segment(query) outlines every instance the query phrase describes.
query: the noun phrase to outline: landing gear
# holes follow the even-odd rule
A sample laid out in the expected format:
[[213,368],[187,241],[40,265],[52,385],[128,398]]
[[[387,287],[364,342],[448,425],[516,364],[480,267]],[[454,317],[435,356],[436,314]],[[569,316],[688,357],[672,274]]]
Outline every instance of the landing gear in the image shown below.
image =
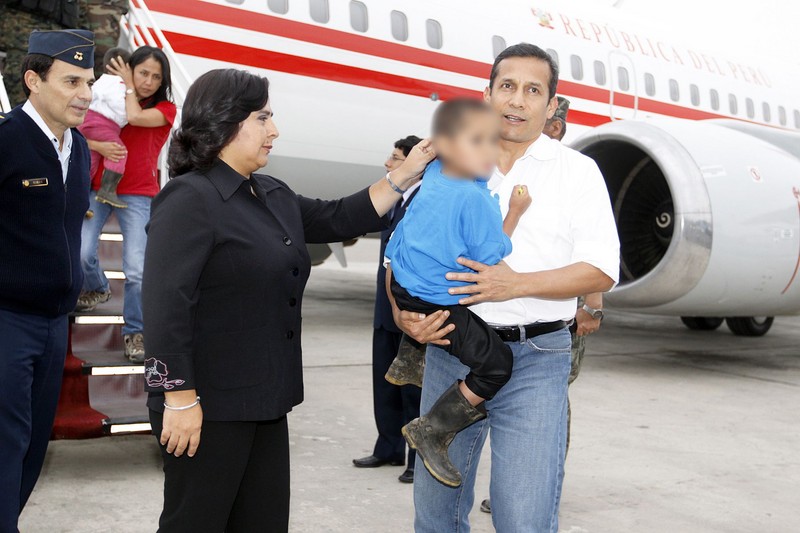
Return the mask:
[[685,326],[692,330],[710,331],[719,328],[724,321],[724,319],[720,317],[690,317],[686,316],[681,318],[681,320]]
[[765,335],[771,327],[775,317],[729,317],[725,319],[729,328],[735,335],[756,337]]

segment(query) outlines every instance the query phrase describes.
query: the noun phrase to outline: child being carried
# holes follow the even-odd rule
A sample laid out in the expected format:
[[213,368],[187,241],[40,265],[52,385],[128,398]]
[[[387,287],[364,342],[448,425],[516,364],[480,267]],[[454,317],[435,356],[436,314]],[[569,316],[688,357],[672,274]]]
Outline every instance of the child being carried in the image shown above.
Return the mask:
[[[98,78],[92,87],[92,101],[83,123],[78,129],[88,140],[106,142],[115,142],[121,146],[123,145],[120,136],[121,129],[127,124],[126,99],[126,87],[122,77],[108,73],[108,68],[112,58],[118,58],[127,63],[131,54],[122,48],[111,48],[104,56],[104,74]],[[102,159],[104,169],[100,187],[95,198],[98,202],[105,203],[118,208],[126,208],[127,204],[117,196],[116,191],[124,173],[128,155],[115,162],[103,157],[97,151],[91,151],[91,177],[95,175]]]
[[510,237],[531,201],[525,186],[516,186],[505,222],[502,218],[498,200],[490,194],[486,181],[491,174],[499,154],[499,119],[494,111],[481,100],[457,99],[440,104],[433,117],[432,142],[438,158],[426,169],[420,190],[405,216],[398,225],[386,249],[387,267],[387,283],[398,307],[403,310],[429,314],[444,308],[450,312],[449,323],[455,324],[455,330],[443,337],[451,343],[444,348],[471,369],[466,378],[453,384],[436,402],[429,412],[405,426],[402,431],[411,448],[415,449],[432,475],[446,485],[456,487],[461,484],[461,474],[449,460],[448,447],[457,432],[486,417],[485,401],[491,399],[510,378],[513,361],[512,351],[485,322],[467,308],[458,304],[459,296],[449,294],[448,289],[466,284],[445,279],[446,272],[463,272],[469,270],[457,263],[457,258],[465,257],[490,265],[498,263],[512,251]]

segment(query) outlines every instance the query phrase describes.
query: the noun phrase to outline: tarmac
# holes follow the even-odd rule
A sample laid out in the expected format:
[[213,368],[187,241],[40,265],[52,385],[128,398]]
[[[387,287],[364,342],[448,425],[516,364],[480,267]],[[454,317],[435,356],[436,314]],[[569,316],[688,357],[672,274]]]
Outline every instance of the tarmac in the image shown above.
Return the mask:
[[[561,531],[569,533],[622,532],[787,532],[800,530],[800,318],[779,318],[765,338],[736,338],[724,326],[715,332],[689,332],[676,317],[655,317],[610,311],[600,332],[589,338],[582,372],[571,388],[573,423],[560,515]],[[371,453],[376,435],[372,413],[370,360],[373,304],[379,242],[365,238],[346,250],[350,265],[345,270],[332,259],[313,270],[305,297],[303,337],[306,399],[289,417],[292,458],[292,532],[405,532],[413,530],[412,487],[396,481],[403,468],[355,469],[350,460]],[[121,436],[92,440],[51,442],[42,478],[21,518],[21,532],[155,532],[161,507],[163,479],[155,439],[150,436]],[[477,511],[477,502],[488,495],[489,453],[487,446],[480,465],[472,532],[494,532],[490,516]]]

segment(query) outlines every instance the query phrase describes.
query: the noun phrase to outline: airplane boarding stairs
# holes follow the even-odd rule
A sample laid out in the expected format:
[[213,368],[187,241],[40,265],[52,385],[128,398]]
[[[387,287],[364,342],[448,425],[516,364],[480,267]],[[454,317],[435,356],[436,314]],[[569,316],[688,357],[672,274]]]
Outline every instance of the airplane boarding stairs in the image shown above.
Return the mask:
[[122,272],[122,237],[116,218],[112,215],[106,224],[99,243],[98,256],[109,280],[112,296],[110,301],[100,305],[93,312],[75,312],[70,315],[69,340],[62,389],[52,435],[52,439],[69,439],[92,438],[101,436],[150,431],[147,413],[142,364],[133,364],[125,358],[121,330],[123,322],[124,276]]

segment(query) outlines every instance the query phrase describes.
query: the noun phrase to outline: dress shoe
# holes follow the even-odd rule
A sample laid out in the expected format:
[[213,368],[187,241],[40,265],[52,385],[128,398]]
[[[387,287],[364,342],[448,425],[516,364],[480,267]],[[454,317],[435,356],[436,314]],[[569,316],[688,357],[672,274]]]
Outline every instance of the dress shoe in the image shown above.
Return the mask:
[[410,484],[414,482],[414,468],[407,468],[397,479],[402,483]]
[[354,465],[359,468],[374,468],[386,465],[395,466],[404,466],[405,463],[403,459],[397,460],[382,459],[373,455],[362,458],[353,460]]
[[487,498],[482,501],[480,507],[480,511],[491,514],[492,513],[491,504],[491,500]]

